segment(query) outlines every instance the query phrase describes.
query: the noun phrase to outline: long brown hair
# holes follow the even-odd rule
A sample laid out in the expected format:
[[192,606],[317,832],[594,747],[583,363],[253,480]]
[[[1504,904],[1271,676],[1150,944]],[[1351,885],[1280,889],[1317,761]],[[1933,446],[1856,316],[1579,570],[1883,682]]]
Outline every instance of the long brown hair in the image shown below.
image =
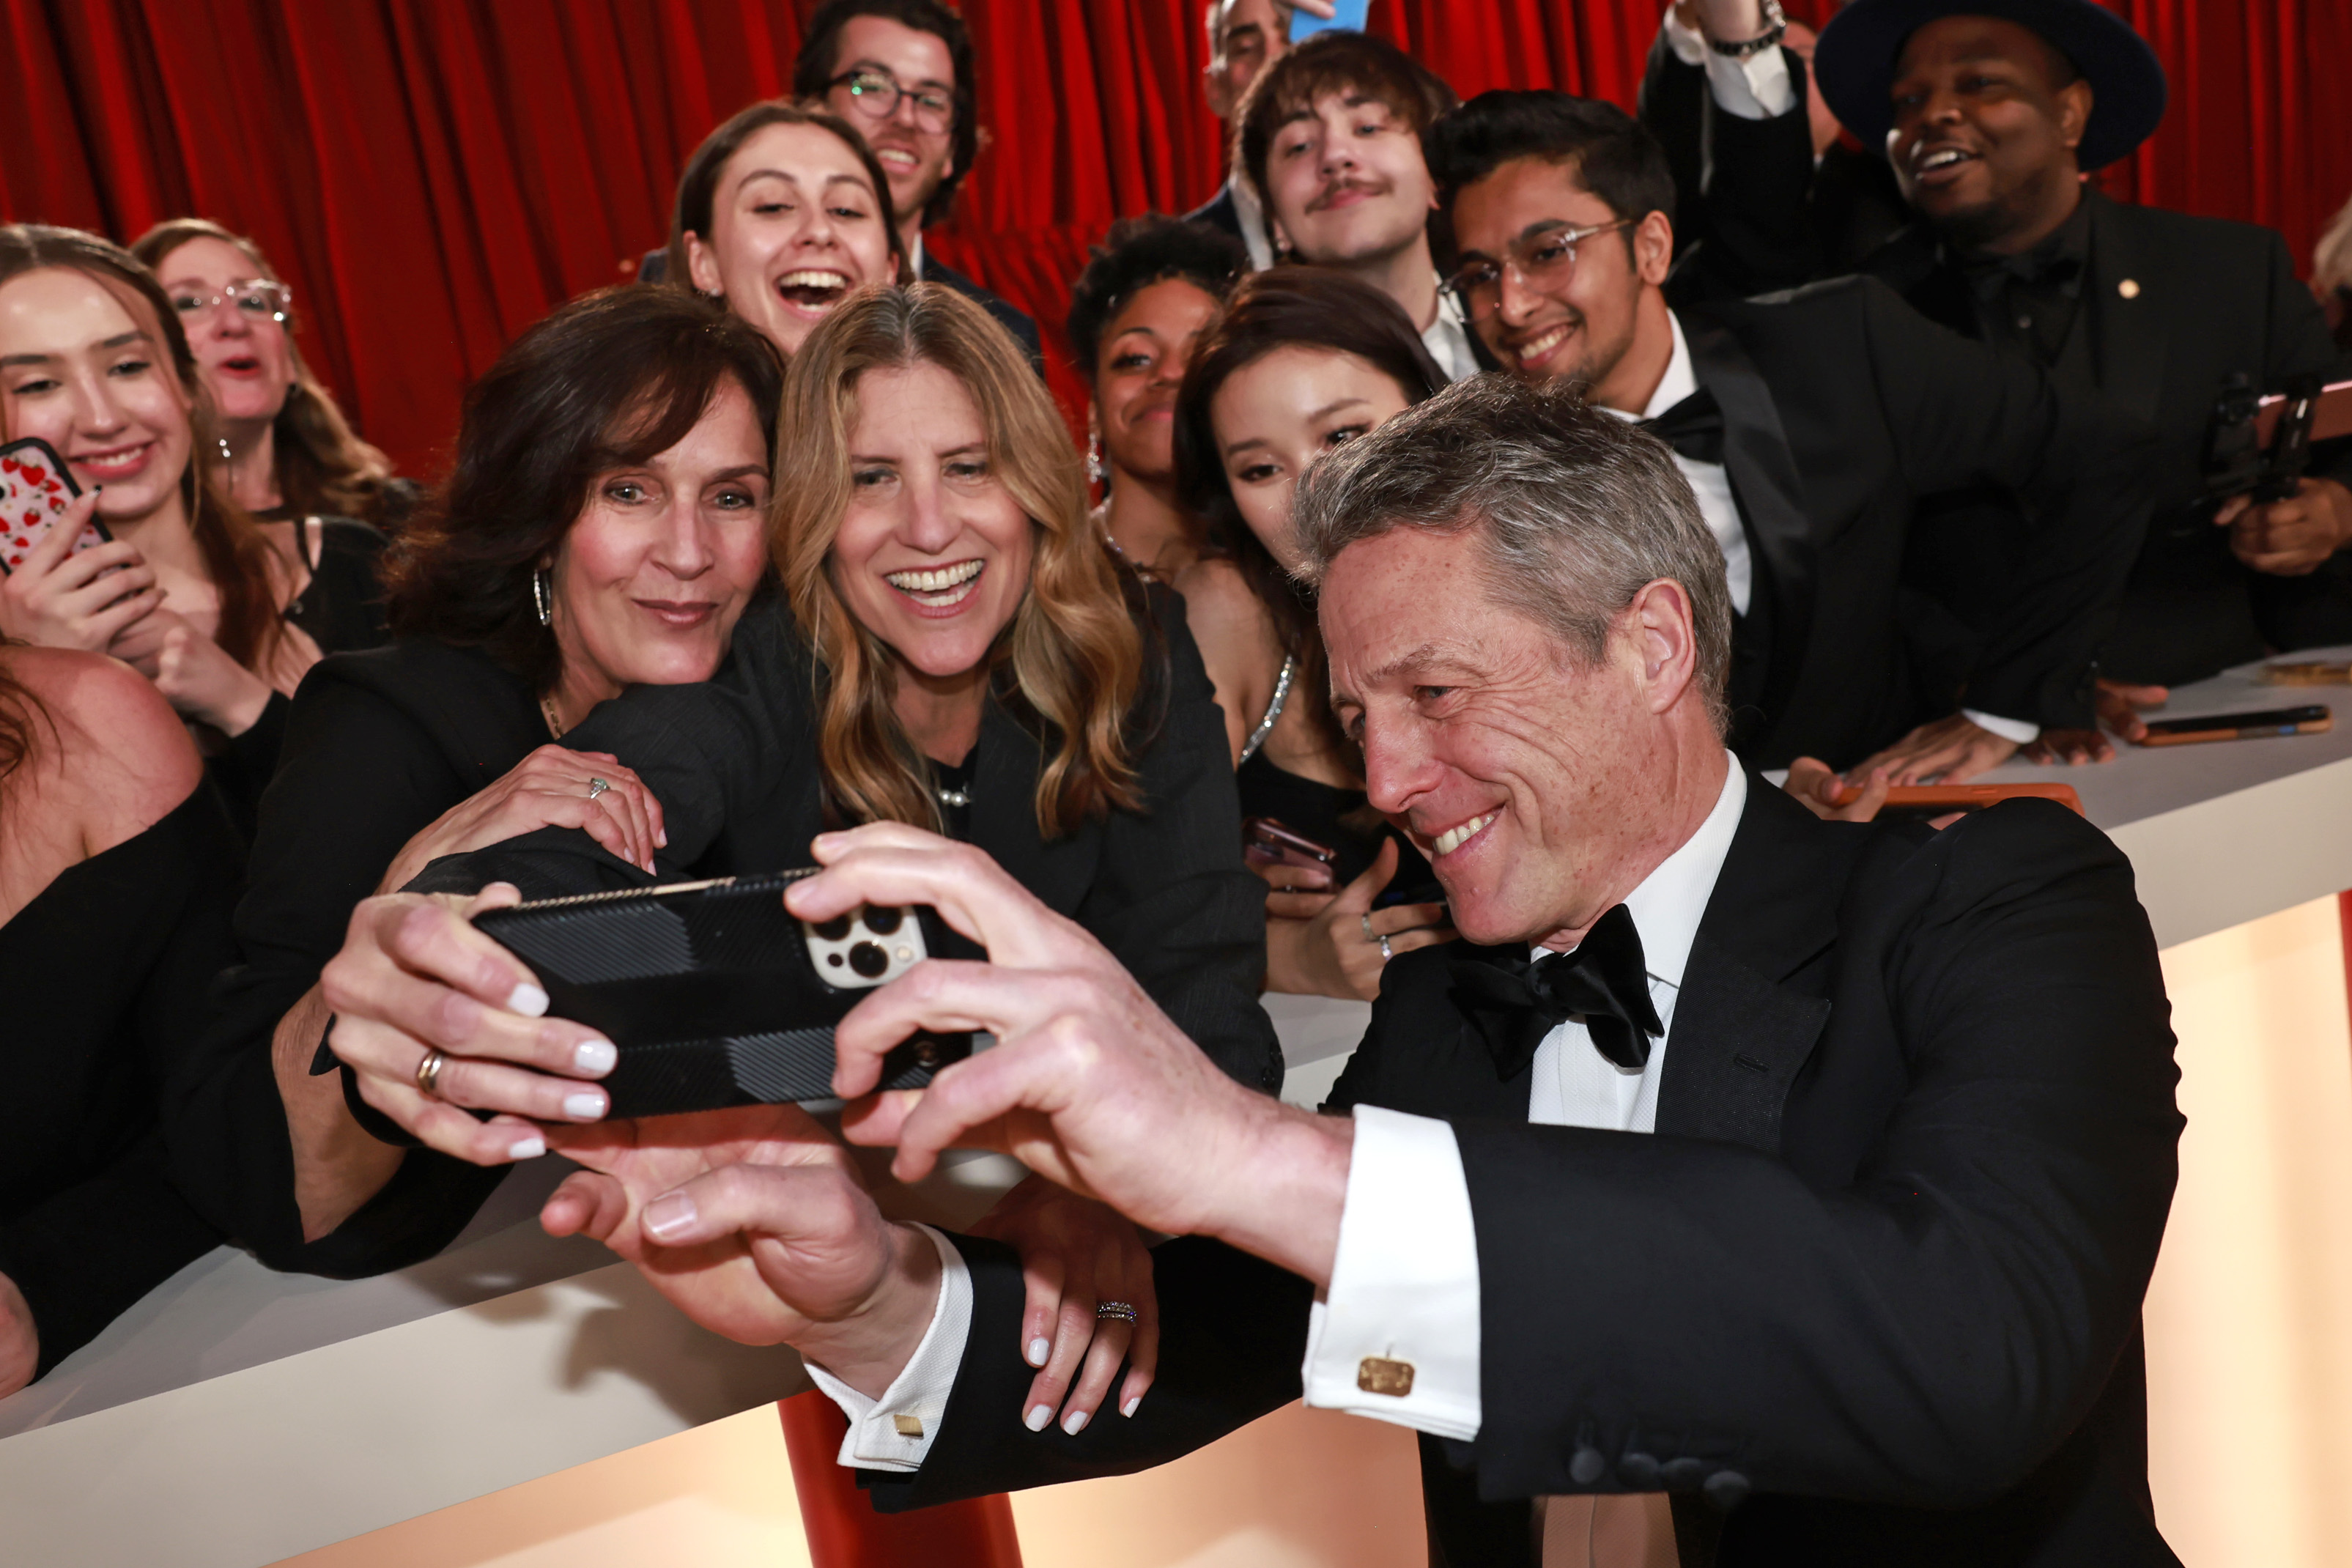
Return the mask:
[[[327,388],[303,359],[290,311],[285,331],[294,382],[273,424],[277,482],[282,504],[294,514],[326,514],[378,521],[377,510],[384,485],[395,474],[391,458],[355,433]],[[216,239],[237,248],[259,276],[277,282],[279,278],[256,243],[206,218],[183,217],[157,225],[129,247],[132,254],[151,270],[159,271],[168,255],[200,237]]]
[[[96,234],[44,225],[0,225],[0,286],[31,270],[55,268],[80,272],[109,290],[133,317],[151,317],[154,340],[169,353],[186,402],[193,437],[188,464],[179,481],[191,531],[221,602],[215,643],[247,669],[267,669],[282,631],[274,551],[256,522],[232,500],[203,458],[215,441],[211,406],[184,329],[154,276],[130,253]],[[5,405],[0,405],[0,436],[5,436]]]
[[820,322],[788,370],[781,425],[772,546],[784,593],[818,666],[821,757],[831,805],[845,817],[941,826],[928,764],[901,728],[893,707],[898,656],[850,613],[834,581],[829,556],[851,496],[850,441],[860,379],[870,371],[934,363],[956,376],[970,392],[984,422],[990,469],[1032,521],[1035,546],[1030,588],[990,653],[992,693],[1041,741],[1048,754],[1034,796],[1039,828],[1051,838],[1113,808],[1135,809],[1140,802],[1128,724],[1143,677],[1143,644],[1108,557],[1087,524],[1082,468],[1055,405],[1008,332],[976,304],[940,285],[864,289]]
[[395,631],[481,649],[542,693],[559,683],[562,658],[553,632],[536,614],[532,580],[580,518],[596,478],[665,452],[693,430],[724,384],[741,386],[772,449],[782,367],[769,341],[718,301],[669,287],[630,283],[593,292],[562,306],[518,337],[465,396],[452,472],[388,552],[385,574],[389,621]]

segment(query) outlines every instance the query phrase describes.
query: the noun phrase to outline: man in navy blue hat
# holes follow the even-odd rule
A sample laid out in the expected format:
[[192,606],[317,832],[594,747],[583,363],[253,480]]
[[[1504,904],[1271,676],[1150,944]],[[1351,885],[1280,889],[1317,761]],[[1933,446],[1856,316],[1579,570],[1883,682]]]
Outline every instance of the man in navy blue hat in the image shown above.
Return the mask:
[[[2203,438],[2223,380],[2241,374],[2268,392],[2299,373],[2342,374],[2323,318],[2298,282],[2283,240],[2268,229],[2113,202],[2082,177],[2130,153],[2162,120],[2168,84],[2151,49],[2122,19],[2090,0],[1853,0],[1822,33],[1811,79],[1831,111],[1868,147],[1882,147],[1916,221],[1864,258],[1823,257],[1795,245],[1785,205],[1790,180],[1722,180],[1722,161],[1770,153],[1793,166],[1808,156],[1801,91],[1780,104],[1779,120],[1717,113],[1709,130],[1719,176],[1693,197],[1712,211],[1717,244],[1753,246],[1743,269],[1769,285],[1853,267],[1885,280],[1930,319],[2044,366],[2064,384],[2097,390],[2150,421],[2164,437],[2158,505],[2103,662],[2103,715],[2127,738],[2138,730],[2130,700],[2161,700],[2158,686],[2200,679],[2265,651],[2352,640],[2352,453],[2325,454],[2292,498],[2263,505],[2207,498],[2200,467]],[[1701,0],[1709,37],[1769,30],[1760,0]],[[1946,543],[1957,552],[1981,552],[1994,506],[1955,513]],[[1752,221],[1727,221],[1738,205]]]

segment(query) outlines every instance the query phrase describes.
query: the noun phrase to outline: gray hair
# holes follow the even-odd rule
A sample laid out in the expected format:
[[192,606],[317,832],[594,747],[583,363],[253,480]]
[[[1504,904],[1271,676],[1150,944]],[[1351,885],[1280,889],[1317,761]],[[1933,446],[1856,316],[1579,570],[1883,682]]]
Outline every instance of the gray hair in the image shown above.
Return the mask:
[[1601,661],[1616,618],[1646,584],[1664,578],[1681,585],[1693,606],[1697,683],[1718,734],[1725,732],[1732,610],[1721,552],[1667,446],[1630,423],[1588,405],[1570,384],[1537,388],[1494,372],[1466,379],[1334,451],[1307,470],[1296,493],[1293,521],[1307,560],[1302,574],[1318,585],[1333,560],[1349,546],[1403,526],[1448,534],[1475,531],[1483,546],[1485,575],[1493,601],[1546,626],[1587,666]]

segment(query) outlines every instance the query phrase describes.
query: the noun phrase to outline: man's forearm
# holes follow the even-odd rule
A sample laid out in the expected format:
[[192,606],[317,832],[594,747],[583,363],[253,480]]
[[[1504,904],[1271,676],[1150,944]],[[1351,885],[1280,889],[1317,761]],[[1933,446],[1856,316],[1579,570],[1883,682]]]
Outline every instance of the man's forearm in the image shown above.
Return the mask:
[[1349,1118],[1317,1115],[1261,1098],[1254,1108],[1253,1124],[1238,1129],[1239,1158],[1228,1162],[1203,1232],[1298,1275],[1323,1290],[1330,1281],[1346,1197],[1355,1128]]
[[901,1223],[891,1226],[893,1257],[883,1279],[859,1309],[840,1320],[818,1324],[795,1341],[794,1349],[868,1399],[880,1399],[908,1363],[931,1325],[939,1302],[941,1263],[930,1237],[911,1225]]

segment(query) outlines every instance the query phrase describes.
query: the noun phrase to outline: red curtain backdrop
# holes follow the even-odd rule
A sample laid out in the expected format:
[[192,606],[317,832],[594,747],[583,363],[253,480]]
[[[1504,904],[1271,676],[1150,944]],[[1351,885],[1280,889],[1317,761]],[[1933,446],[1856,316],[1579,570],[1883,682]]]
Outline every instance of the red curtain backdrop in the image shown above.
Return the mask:
[[[414,473],[436,472],[464,388],[513,334],[562,300],[629,274],[637,255],[663,239],[675,171],[706,131],[738,106],[781,89],[802,32],[796,0],[0,0],[0,217],[73,224],[128,240],[163,217],[200,214],[257,237],[297,291],[305,350],[364,430]],[[991,141],[936,251],[1036,315],[1056,335],[1070,277],[1116,216],[1196,205],[1223,177],[1217,129],[1198,91],[1205,54],[1200,0],[964,0],[982,62],[978,109]],[[2278,226],[2304,261],[2326,218],[2352,194],[2352,98],[2335,89],[2352,54],[2352,7],[2340,0],[2109,0],[2152,40],[2172,78],[2172,110],[2156,139],[2105,178],[2116,195]],[[1372,26],[1405,45],[1467,95],[1490,87],[1556,87],[1631,104],[1661,0],[1373,0]],[[1820,21],[1833,0],[1791,0],[1791,13]],[[1056,391],[1074,403],[1076,382],[1057,364]]]

